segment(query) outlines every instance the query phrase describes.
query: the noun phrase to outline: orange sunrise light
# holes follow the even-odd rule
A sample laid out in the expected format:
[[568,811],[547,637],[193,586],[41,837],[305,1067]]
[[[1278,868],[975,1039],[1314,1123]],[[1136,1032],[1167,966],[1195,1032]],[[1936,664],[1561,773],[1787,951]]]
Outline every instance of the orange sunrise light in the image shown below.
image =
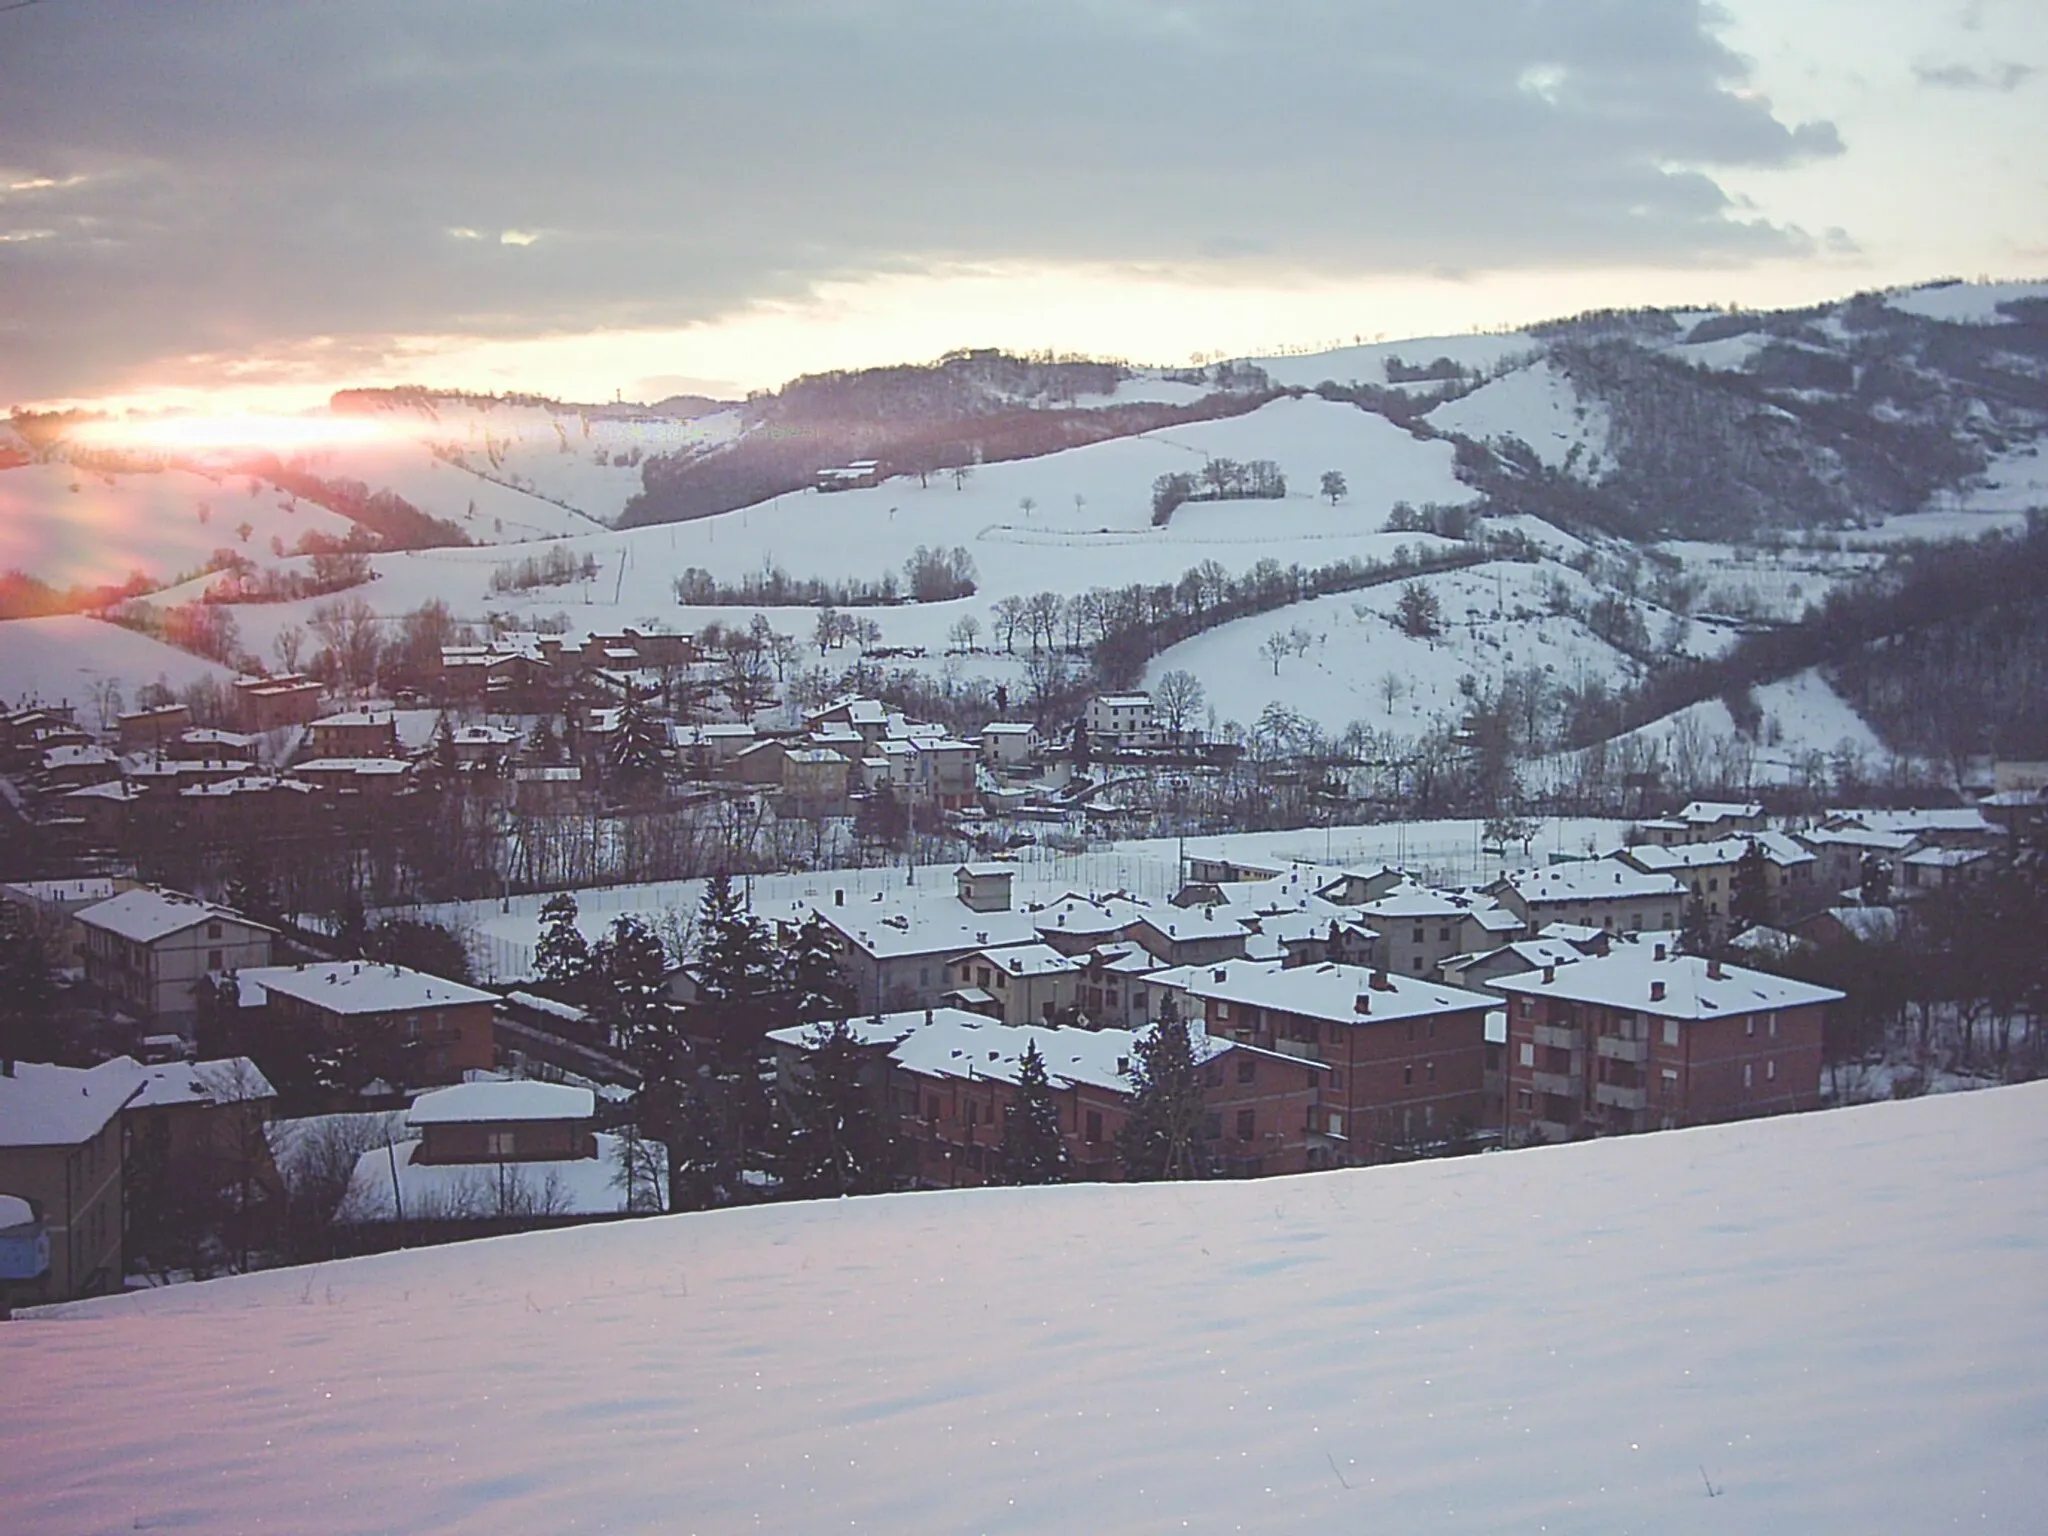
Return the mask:
[[396,435],[391,425],[377,420],[355,417],[240,414],[132,417],[83,423],[68,434],[73,442],[98,447],[170,453],[248,451],[282,454],[389,441]]

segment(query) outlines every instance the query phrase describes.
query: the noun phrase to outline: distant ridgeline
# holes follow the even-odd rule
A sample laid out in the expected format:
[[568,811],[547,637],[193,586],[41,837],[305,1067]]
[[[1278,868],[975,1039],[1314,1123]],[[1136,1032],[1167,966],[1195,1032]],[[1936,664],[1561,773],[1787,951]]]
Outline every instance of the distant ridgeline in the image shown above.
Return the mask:
[[1276,395],[1261,369],[1229,363],[1174,376],[1178,381],[1205,386],[1212,392],[1190,404],[1134,403],[1086,407],[1076,402],[1108,395],[1133,372],[1118,362],[1020,357],[989,349],[951,353],[936,363],[807,375],[747,403],[747,431],[735,441],[705,452],[653,457],[643,467],[644,490],[626,507],[620,526],[642,526],[706,516],[812,486],[821,470],[853,461],[878,460],[886,473],[932,475],[975,464],[1026,458],[1191,421],[1244,414]]
[[[1458,439],[1460,476],[1502,506],[1543,516],[1567,528],[1590,529],[1639,540],[1659,537],[1738,538],[1769,530],[1859,523],[1920,509],[1939,491],[1960,488],[1996,454],[2048,433],[2048,298],[2017,298],[1999,305],[2000,324],[1949,324],[1891,306],[1880,293],[1793,312],[1715,314],[1688,327],[1664,310],[1599,313],[1533,327],[1547,357],[1581,397],[1605,407],[1610,423],[1604,460],[1547,467],[1528,445],[1512,438]],[[1672,349],[1742,339],[1752,346],[1741,366],[1708,368]]]

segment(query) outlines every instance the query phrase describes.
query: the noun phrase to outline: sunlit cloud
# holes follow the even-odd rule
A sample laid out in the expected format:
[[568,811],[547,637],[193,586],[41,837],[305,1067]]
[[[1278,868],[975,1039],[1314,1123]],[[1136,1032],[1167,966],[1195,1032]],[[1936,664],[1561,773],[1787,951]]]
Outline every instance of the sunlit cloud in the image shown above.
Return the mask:
[[541,238],[537,233],[515,229],[509,229],[499,232],[498,241],[501,245],[523,247],[533,245]]

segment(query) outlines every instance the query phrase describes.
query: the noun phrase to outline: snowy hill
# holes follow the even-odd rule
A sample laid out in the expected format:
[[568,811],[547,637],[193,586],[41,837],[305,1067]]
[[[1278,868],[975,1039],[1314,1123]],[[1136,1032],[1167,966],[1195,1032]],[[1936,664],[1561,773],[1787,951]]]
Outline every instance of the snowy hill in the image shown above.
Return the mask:
[[139,690],[159,680],[178,692],[203,679],[228,682],[235,674],[213,662],[122,627],[85,616],[67,615],[0,622],[0,702],[70,703],[79,708],[81,724],[111,726],[112,722],[100,720],[96,708],[98,686],[109,682],[119,689],[124,707],[133,707]]
[[78,1305],[0,1328],[0,1368],[19,1389],[0,1396],[0,1492],[13,1535],[122,1529],[463,1532],[666,1529],[685,1531],[1587,1531],[1864,1533],[2037,1529],[2048,1487],[2042,1456],[2048,1086],[2038,1085],[1457,1161],[1231,1184],[972,1191],[766,1207],[414,1251]]

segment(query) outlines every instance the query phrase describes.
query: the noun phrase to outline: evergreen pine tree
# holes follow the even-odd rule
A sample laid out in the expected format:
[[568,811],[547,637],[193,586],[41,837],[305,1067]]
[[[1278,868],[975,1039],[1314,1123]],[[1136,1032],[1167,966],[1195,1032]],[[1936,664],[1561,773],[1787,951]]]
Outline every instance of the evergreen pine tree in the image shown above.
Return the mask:
[[1134,1087],[1130,1117],[1116,1139],[1127,1178],[1134,1180],[1180,1180],[1207,1177],[1210,1167],[1202,1083],[1189,1032],[1169,1000],[1156,1024],[1138,1036],[1129,1075]]
[[730,1058],[753,1056],[767,1030],[773,1026],[772,999],[777,990],[777,959],[765,928],[747,908],[728,875],[721,871],[712,878],[699,907],[697,974],[701,1013]]
[[1712,947],[1711,919],[1703,899],[1697,892],[1687,900],[1683,910],[1678,943],[1681,952],[1692,955],[1706,955]]
[[1731,883],[1729,912],[1731,928],[1739,932],[1753,927],[1768,926],[1772,923],[1772,904],[1769,883],[1769,864],[1761,843],[1752,838],[1737,863]]
[[891,1183],[892,1150],[886,1126],[861,1075],[862,1053],[857,1039],[843,1019],[819,1026],[808,1039],[809,1051],[787,1096],[778,1157],[786,1192],[798,1198],[827,1198],[884,1191]]
[[636,699],[629,699],[621,711],[618,727],[607,747],[606,761],[608,768],[623,783],[645,787],[659,782],[667,750],[666,733],[661,723]]
[[535,950],[536,974],[545,982],[561,986],[574,986],[592,979],[593,961],[590,947],[577,926],[578,908],[574,895],[564,892],[549,897],[541,911],[542,926]]
[[1071,739],[1071,750],[1073,773],[1078,777],[1088,773],[1092,763],[1092,744],[1085,719],[1076,720]]
[[842,966],[828,926],[813,912],[798,931],[793,944],[781,957],[780,972],[783,1011],[790,1023],[810,1024],[848,1017],[859,1007],[855,989]]
[[1001,1144],[1001,1171],[1003,1182],[1015,1185],[1036,1185],[1064,1182],[1068,1176],[1068,1151],[1059,1124],[1059,1114],[1041,1053],[1033,1040],[1021,1058],[1015,1092],[1004,1121]]

